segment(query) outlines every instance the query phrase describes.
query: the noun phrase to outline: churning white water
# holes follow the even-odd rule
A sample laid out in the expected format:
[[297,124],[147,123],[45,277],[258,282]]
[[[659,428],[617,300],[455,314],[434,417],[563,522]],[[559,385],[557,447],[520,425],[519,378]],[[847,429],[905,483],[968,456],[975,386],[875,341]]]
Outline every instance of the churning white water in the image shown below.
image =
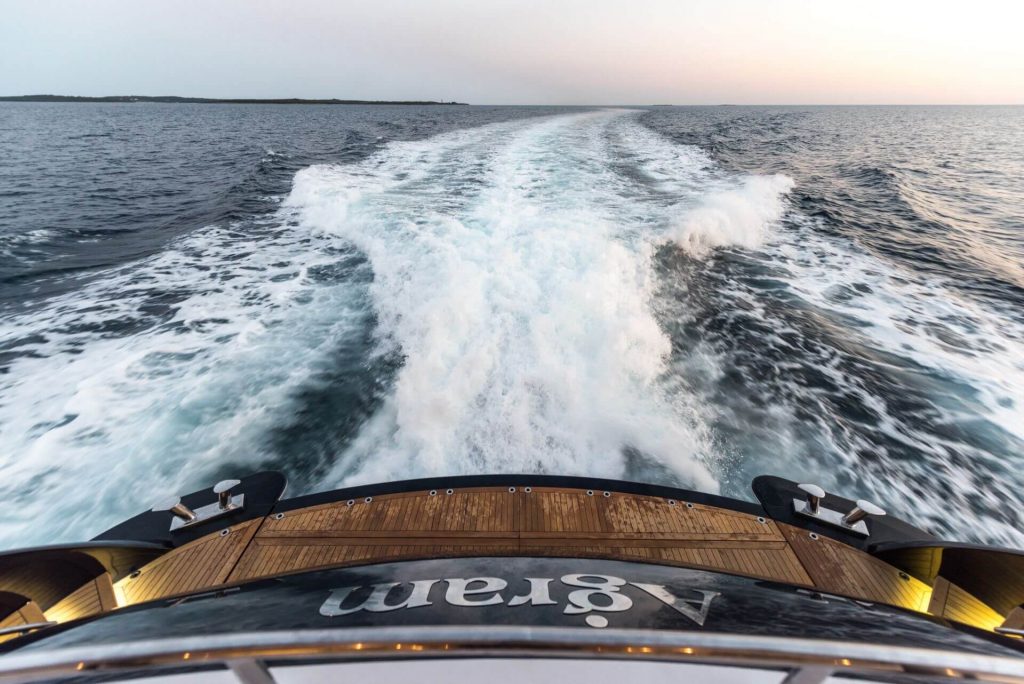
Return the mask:
[[[738,189],[714,195],[719,215],[707,219],[710,208],[695,207],[701,190],[715,183],[706,158],[690,152],[665,158],[666,142],[636,125],[625,111],[604,111],[460,133],[422,143],[396,145],[356,167],[312,167],[299,173],[286,206],[296,209],[301,227],[343,236],[368,255],[376,278],[371,290],[383,340],[399,348],[405,359],[387,403],[333,470],[336,481],[368,481],[441,473],[547,471],[621,477],[626,449],[634,449],[669,467],[683,481],[704,490],[717,491],[714,453],[700,407],[692,395],[671,392],[663,383],[671,345],[652,313],[653,250],[680,220],[701,224],[702,245],[752,244],[767,222],[778,218],[786,183],[768,179],[771,191],[747,178]],[[630,180],[614,172],[616,138],[627,142],[643,176]],[[637,184],[660,201],[636,206]]]
[[[629,449],[665,465],[680,482],[715,492],[715,451],[697,398],[662,382],[671,346],[650,310],[655,246],[680,234],[683,244],[706,246],[752,241],[778,214],[785,180],[724,178],[697,149],[672,145],[636,123],[629,111],[605,111],[489,125],[414,142],[393,142],[359,164],[305,168],[295,178],[293,190],[262,231],[241,235],[230,226],[202,230],[155,258],[109,272],[73,296],[65,296],[5,324],[10,338],[37,339],[35,357],[20,358],[4,380],[0,419],[5,455],[0,464],[4,495],[16,503],[0,522],[0,541],[85,537],[148,504],[139,492],[182,491],[224,463],[257,466],[265,457],[267,432],[289,414],[296,391],[312,383],[335,350],[362,335],[373,316],[380,355],[397,350],[403,360],[380,407],[336,458],[321,485],[446,473],[535,471],[620,476]],[[154,289],[178,293],[171,318],[127,336],[102,334],[106,322],[133,318]],[[354,244],[373,268],[368,302],[360,282],[321,282],[312,274]],[[616,163],[636,166],[633,178],[616,172]],[[716,191],[712,219],[701,197]]]
[[[306,489],[418,476],[491,472],[541,472],[616,477],[627,475],[632,458],[656,465],[668,482],[718,492],[732,456],[715,429],[731,420],[700,379],[728,373],[731,358],[712,348],[681,350],[666,329],[666,314],[684,322],[692,313],[684,286],[666,303],[655,256],[669,246],[697,265],[723,247],[751,250],[804,305],[856,323],[852,337],[975,385],[978,408],[1012,433],[1018,425],[1020,331],[994,328],[995,319],[898,276],[881,263],[817,236],[779,229],[793,182],[784,176],[727,174],[696,147],[674,144],[640,124],[634,111],[610,110],[521,120],[446,133],[420,141],[389,143],[358,163],[312,166],[297,173],[290,193],[259,224],[214,226],[196,232],[154,257],[104,272],[81,290],[5,320],[3,335],[27,350],[0,379],[0,545],[86,538],[147,506],[158,493],[189,491],[220,475],[289,464],[278,452],[282,426],[302,427],[309,411],[328,424],[352,421],[353,412],[320,399],[346,390],[338,366],[373,377],[379,398],[343,439],[329,444]],[[791,406],[776,402],[756,426],[737,413],[735,429],[755,435],[788,474],[810,449],[786,428],[801,421]],[[832,357],[817,359],[820,372],[864,395],[893,439],[927,440],[893,419]],[[717,292],[719,306],[770,321],[756,291],[726,279]],[[984,336],[966,354],[913,331],[961,320],[965,336]],[[823,428],[817,443],[838,462],[855,452]],[[869,482],[875,491],[908,492],[883,468]],[[797,395],[814,391],[787,379],[788,359],[774,374]],[[863,288],[838,296],[845,277],[862,281]],[[736,407],[756,398],[752,389],[727,401]],[[380,359],[398,359],[389,372],[372,371]],[[780,322],[771,334],[795,336]]]

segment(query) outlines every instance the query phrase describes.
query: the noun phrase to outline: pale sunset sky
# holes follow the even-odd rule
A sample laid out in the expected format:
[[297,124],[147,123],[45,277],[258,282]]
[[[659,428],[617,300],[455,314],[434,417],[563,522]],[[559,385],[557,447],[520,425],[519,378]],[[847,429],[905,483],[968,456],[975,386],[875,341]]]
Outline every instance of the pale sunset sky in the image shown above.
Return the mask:
[[930,1],[734,0],[343,0],[89,0],[0,0],[0,94],[149,95],[276,98],[439,99],[485,104],[695,104],[1024,103],[1024,3],[1011,0]]

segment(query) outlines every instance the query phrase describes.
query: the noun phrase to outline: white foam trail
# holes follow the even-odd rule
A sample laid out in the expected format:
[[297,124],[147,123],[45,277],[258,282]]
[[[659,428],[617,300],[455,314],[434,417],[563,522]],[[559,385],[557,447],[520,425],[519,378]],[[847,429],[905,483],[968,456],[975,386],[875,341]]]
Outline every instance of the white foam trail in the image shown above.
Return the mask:
[[[305,227],[351,238],[370,258],[376,276],[372,291],[383,333],[406,357],[387,405],[348,453],[342,455],[334,474],[337,481],[352,482],[448,473],[532,471],[621,476],[625,467],[624,448],[633,448],[671,467],[683,481],[706,490],[717,490],[708,436],[691,397],[671,396],[661,385],[670,347],[651,311],[651,242],[628,237],[635,223],[621,215],[629,206],[616,191],[629,192],[607,164],[607,130],[621,123],[622,111],[555,118],[510,130],[474,135],[470,145],[450,147],[427,172],[364,192],[366,178],[407,155],[407,145],[393,146],[356,168],[314,167],[298,173],[288,205],[298,209]],[[487,185],[464,204],[448,208],[434,200],[482,178]],[[473,168],[463,179],[452,171]]]
[[676,243],[694,256],[703,257],[716,247],[735,246],[749,249],[758,247],[763,243],[770,227],[781,219],[785,210],[784,197],[794,186],[793,180],[783,175],[767,176],[748,176],[739,186],[711,193],[702,199],[700,205],[687,212],[674,226],[672,236]]
[[[951,284],[935,277],[901,271],[869,256],[801,231],[779,246],[791,275],[792,288],[807,301],[863,324],[852,329],[853,336],[866,335],[874,346],[912,360],[917,365],[968,385],[973,393],[970,398],[981,414],[1008,433],[1024,441],[1024,326],[1006,315],[959,296]],[[792,241],[799,234],[800,242]]]
[[[524,471],[623,477],[639,454],[685,485],[716,492],[731,464],[709,427],[715,416],[693,377],[681,373],[663,325],[680,323],[661,317],[652,255],[670,241],[697,258],[723,247],[757,248],[746,258],[765,261],[807,303],[860,322],[852,335],[956,377],[977,389],[977,412],[1020,436],[1022,333],[959,301],[936,296],[933,282],[907,289],[905,280],[872,258],[851,257],[824,238],[775,230],[793,182],[784,176],[733,176],[696,148],[671,144],[620,110],[516,121],[463,130],[420,141],[388,143],[362,163],[310,167],[297,174],[292,191],[266,226],[210,227],[157,257],[106,273],[81,291],[4,323],[4,336],[36,354],[19,358],[0,380],[0,545],[87,537],[149,504],[125,493],[186,491],[222,463],[256,466],[272,455],[268,432],[295,418],[297,392],[309,386],[340,346],[361,344],[373,312],[380,354],[399,353],[404,362],[385,390],[383,405],[341,452],[320,487],[423,475]],[[373,282],[319,281],[312,274],[354,246],[370,260]],[[152,327],[114,336],[110,328],[143,318],[153,293],[179,292],[174,313]],[[889,462],[870,483],[874,491],[905,495],[907,468]],[[831,467],[846,474],[861,470],[853,437],[830,446]],[[884,429],[940,456],[934,440],[883,414]],[[701,375],[721,375],[729,366],[713,350],[694,349]],[[758,312],[758,294],[740,289],[720,294],[723,305]],[[826,358],[821,367],[883,412],[878,400]],[[855,276],[872,294],[841,300],[830,290]],[[766,408],[781,424],[798,422],[794,407],[781,402]],[[808,445],[783,442],[781,454],[805,454]],[[950,343],[950,324],[968,340],[962,350]]]
[[[796,259],[794,283],[798,292],[809,301],[860,322],[863,331],[851,330],[853,340],[865,336],[869,345],[904,358],[956,388],[954,396],[935,395],[931,409],[941,417],[938,422],[980,433],[991,431],[986,421],[1004,431],[1019,446],[1024,444],[1024,327],[958,295],[950,284],[931,277],[899,271],[870,258],[832,246],[827,268],[812,268]],[[928,459],[916,464],[902,464],[874,445],[861,445],[861,452],[875,452],[886,465],[873,472],[854,463],[877,496],[899,503],[904,516],[956,536],[1018,546],[1024,543],[1024,533],[1014,521],[991,514],[1008,505],[1019,511],[1024,502],[1019,487],[1015,464],[946,430],[936,433],[890,415],[876,402],[882,416],[881,429],[894,441],[910,444]],[[1008,444],[1010,458],[1021,453]],[[857,284],[864,292],[850,291],[851,284]],[[933,479],[941,479],[943,487],[935,486]],[[984,523],[979,525],[978,514],[982,511]]]
[[[268,434],[295,419],[298,393],[312,385],[340,347],[362,345],[371,312],[377,319],[379,354],[399,353],[405,361],[387,388],[383,405],[337,458],[321,486],[424,475],[527,471],[622,477],[638,453],[684,484],[715,492],[730,470],[728,450],[707,427],[724,418],[701,391],[732,368],[709,339],[688,350],[674,349],[661,326],[688,324],[686,292],[677,292],[672,311],[657,297],[652,255],[668,241],[699,258],[723,247],[755,248],[744,259],[761,264],[776,286],[843,331],[847,341],[911,361],[893,373],[927,373],[963,390],[963,398],[936,396],[926,409],[953,428],[936,435],[895,414],[846,366],[840,349],[796,351],[772,369],[783,390],[772,396],[752,380],[730,405],[749,404],[760,423],[738,422],[736,432],[756,431],[773,470],[818,477],[828,486],[852,479],[917,522],[950,523],[983,539],[1021,543],[1021,532],[988,512],[1024,504],[1015,487],[1002,492],[985,478],[1019,469],[955,436],[962,425],[986,420],[1014,439],[1024,439],[1024,331],[1011,318],[959,298],[945,284],[908,274],[793,222],[777,231],[792,181],[782,176],[730,176],[694,147],[673,145],[621,111],[515,121],[387,146],[358,164],[312,167],[297,174],[292,191],[266,225],[214,227],[200,231],[159,256],[107,272],[75,293],[3,321],[3,340],[24,353],[0,379],[0,545],[83,539],[148,506],[138,492],[181,492],[207,483],[208,475],[225,462],[254,468],[274,455]],[[846,426],[810,395],[824,390],[786,377],[805,363],[877,415],[877,430],[925,459],[911,463],[881,451],[859,430]],[[735,309],[737,316],[771,318],[765,293],[737,281],[715,291],[713,305]],[[373,284],[314,277],[355,245],[371,261]],[[773,322],[780,348],[798,349],[803,340],[784,315]],[[171,292],[173,311],[160,319],[147,312]],[[877,456],[870,468],[861,460],[864,452]]]
[[[744,303],[737,311],[766,323],[771,330],[759,344],[793,350],[773,369],[781,398],[762,387],[753,387],[754,403],[735,396],[724,420],[740,430],[756,429],[758,449],[774,455],[764,461],[775,470],[877,498],[895,515],[929,530],[958,538],[1021,546],[1024,536],[1014,518],[1000,515],[1005,509],[1019,510],[1023,504],[1014,445],[1024,444],[1024,328],[1011,317],[959,296],[949,282],[896,267],[835,238],[822,238],[811,221],[794,218],[785,231],[774,235],[750,258],[762,262],[776,287],[785,287],[787,300],[842,330],[843,344],[871,349],[884,383],[892,386],[892,394],[876,395],[863,377],[876,372],[841,349],[823,347],[790,326],[786,318],[767,309],[763,297],[739,281],[717,289],[724,301]],[[865,406],[878,424],[858,429],[829,409],[837,392]],[[786,378],[808,365],[828,379],[831,388]],[[901,382],[919,408],[892,410],[903,402]],[[711,374],[732,364],[729,358],[712,355]]]
[[[337,462],[327,486],[341,481],[433,473],[536,471],[622,475],[625,446],[664,464],[685,483],[715,491],[714,456],[698,402],[663,382],[669,345],[650,310],[652,240],[681,202],[691,202],[706,174],[707,158],[685,147],[666,154],[663,141],[636,124],[628,114],[605,112],[498,124],[414,142],[390,143],[364,163],[301,171],[285,206],[265,225],[210,227],[180,241],[159,256],[102,273],[80,290],[3,321],[3,340],[22,353],[0,379],[0,546],[86,538],[149,505],[138,492],[182,492],[201,485],[222,463],[257,465],[271,457],[270,431],[293,420],[294,394],[311,384],[339,346],[359,344],[368,327],[364,284],[320,281],[311,275],[354,243],[373,261],[373,306],[379,319],[381,352],[398,349],[406,359],[384,406]],[[639,189],[609,168],[609,155],[620,153],[652,160],[650,181],[657,200],[638,214],[633,197]],[[160,305],[171,309],[163,318],[148,312]]]
[[[3,500],[0,527],[0,545],[87,539],[115,522],[144,510],[158,494],[197,489],[221,463],[257,463],[265,451],[265,431],[289,411],[292,390],[309,382],[320,360],[364,326],[357,287],[350,284],[319,285],[310,281],[310,270],[338,261],[326,239],[313,241],[276,230],[251,235],[210,227],[157,257],[106,274],[80,290],[3,324],[4,340],[22,340],[16,349],[33,353],[15,360],[0,381],[0,490]],[[174,314],[156,323],[144,310],[154,305],[153,296],[178,293]],[[149,320],[148,327],[129,334],[114,331]]]

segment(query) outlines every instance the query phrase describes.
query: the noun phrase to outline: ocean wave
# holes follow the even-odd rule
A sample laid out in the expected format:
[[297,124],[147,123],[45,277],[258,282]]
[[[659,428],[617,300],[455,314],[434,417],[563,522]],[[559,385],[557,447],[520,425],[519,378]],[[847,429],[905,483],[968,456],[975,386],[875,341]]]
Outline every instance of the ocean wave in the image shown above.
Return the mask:
[[750,249],[760,246],[764,241],[770,227],[781,219],[785,210],[784,196],[795,186],[792,179],[782,175],[768,176],[752,176],[744,179],[738,186],[711,193],[702,199],[699,206],[686,212],[672,227],[672,240],[695,257],[703,257],[716,247],[735,246]]

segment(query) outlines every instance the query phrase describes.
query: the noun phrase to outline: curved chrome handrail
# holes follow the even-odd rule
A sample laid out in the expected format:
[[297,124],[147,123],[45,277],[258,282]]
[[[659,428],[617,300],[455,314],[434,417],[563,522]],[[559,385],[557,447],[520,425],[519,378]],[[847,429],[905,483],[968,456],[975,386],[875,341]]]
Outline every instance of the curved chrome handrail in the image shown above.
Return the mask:
[[994,656],[967,652],[826,640],[698,632],[617,629],[597,630],[582,628],[494,626],[452,626],[382,627],[234,633],[14,652],[0,657],[0,682],[32,680],[132,668],[220,664],[233,669],[267,660],[287,665],[284,661],[326,657],[340,659],[436,656],[523,655],[562,657],[652,658],[696,662],[797,669],[813,668],[823,678],[831,673],[875,673],[900,671],[949,677],[1024,681],[1024,657]]

